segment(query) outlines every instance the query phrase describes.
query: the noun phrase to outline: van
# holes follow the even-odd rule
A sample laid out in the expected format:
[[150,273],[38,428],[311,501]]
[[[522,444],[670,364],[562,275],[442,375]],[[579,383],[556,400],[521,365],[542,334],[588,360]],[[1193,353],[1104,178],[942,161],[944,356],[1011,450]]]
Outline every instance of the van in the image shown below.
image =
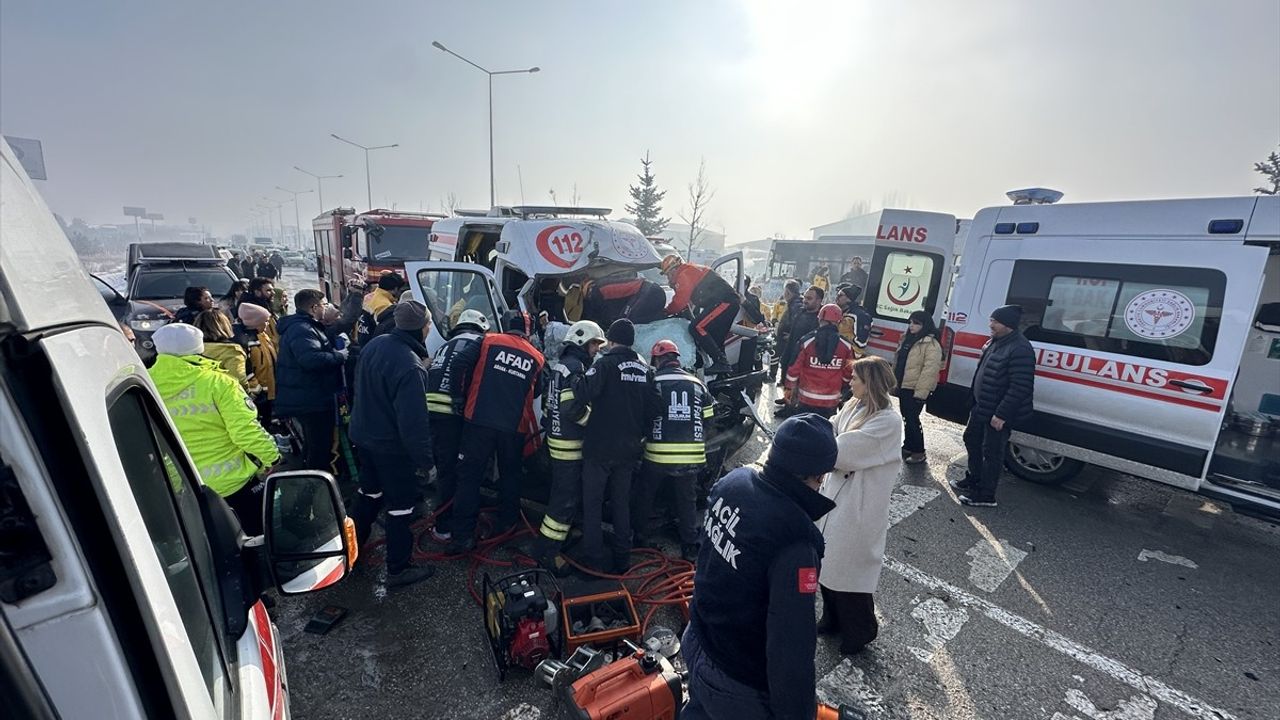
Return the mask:
[[991,310],[1007,303],[1024,307],[1021,329],[1034,346],[1037,359],[1034,418],[1013,432],[1006,464],[1011,473],[1036,483],[1061,484],[1089,463],[1207,495],[1251,511],[1280,515],[1280,447],[1273,433],[1280,415],[1280,202],[1280,196],[1077,204],[1004,206],[981,210],[971,223],[946,318],[943,381],[928,403],[930,413],[964,423]]
[[139,357],[88,278],[67,239],[6,144],[0,143],[0,442],[0,513],[4,526],[0,570],[0,679],[6,716],[28,718],[282,718],[290,714],[281,640],[260,598],[269,584],[286,596],[331,586],[349,571],[355,559],[354,533],[332,477],[320,472],[283,472],[269,476],[264,494],[265,536],[246,538],[225,502],[203,485]]

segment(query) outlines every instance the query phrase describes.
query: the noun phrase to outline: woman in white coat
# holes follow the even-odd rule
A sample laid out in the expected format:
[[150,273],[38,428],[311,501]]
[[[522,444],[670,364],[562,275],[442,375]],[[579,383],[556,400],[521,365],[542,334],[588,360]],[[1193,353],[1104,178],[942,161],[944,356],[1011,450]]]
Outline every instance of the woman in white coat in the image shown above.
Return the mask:
[[825,634],[841,634],[840,651],[846,655],[859,652],[878,635],[873,596],[879,581],[888,526],[889,500],[901,468],[902,418],[890,402],[896,385],[893,366],[879,357],[868,357],[855,361],[849,385],[853,395],[832,420],[838,451],[836,466],[825,478],[819,492],[836,503],[836,508],[816,522],[827,545],[819,579],[824,611],[817,630]]

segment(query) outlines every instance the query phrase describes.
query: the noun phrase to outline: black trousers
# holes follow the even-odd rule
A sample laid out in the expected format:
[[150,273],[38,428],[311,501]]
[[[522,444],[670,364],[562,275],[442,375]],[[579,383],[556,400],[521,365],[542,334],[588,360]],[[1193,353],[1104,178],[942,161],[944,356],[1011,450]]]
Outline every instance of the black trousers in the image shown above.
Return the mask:
[[964,444],[968,453],[968,464],[967,479],[974,485],[971,497],[975,499],[988,500],[994,499],[999,478],[1002,469],[1011,429],[1006,423],[1004,430],[998,431],[990,425],[991,417],[984,417],[971,413],[963,435]]
[[583,462],[551,459],[551,488],[546,511],[539,530],[538,549],[539,554],[558,552],[567,538],[573,522],[581,511],[583,491],[582,476]]
[[731,301],[722,302],[706,308],[699,308],[694,315],[689,330],[693,337],[696,345],[714,359],[724,358],[724,342],[735,320],[739,310],[739,302],[735,299]]
[[253,476],[241,488],[224,498],[239,520],[242,529],[246,535],[251,537],[263,534],[263,520],[264,510],[263,493],[265,486],[265,480],[260,476]]
[[603,460],[586,458],[583,463],[582,477],[583,491],[583,531],[582,554],[588,562],[602,566],[605,559],[603,535],[603,507],[607,491],[612,508],[611,519],[614,531],[613,553],[615,565],[628,563],[631,548],[630,501],[632,478],[637,460],[633,458]]
[[320,470],[334,474],[334,455],[333,451],[336,428],[336,410],[330,409],[325,411],[300,414],[294,416],[301,429],[303,445],[303,460],[305,469]]
[[669,485],[672,489],[675,515],[679,537],[682,544],[695,544],[699,537],[696,510],[696,487],[699,468],[688,466],[669,466],[645,460],[642,465],[639,479],[634,490],[631,518],[631,526],[637,538],[648,539],[652,534],[652,514],[655,498],[662,486]]
[[[455,498],[457,487],[457,474],[464,421],[460,416],[431,413],[430,418],[432,441],[436,472],[436,509]],[[453,515],[453,507],[437,516],[436,524],[441,530],[448,529]]]
[[795,414],[808,413],[813,413],[829,419],[836,413],[838,407],[820,407],[808,405],[800,401],[796,406]]
[[824,619],[829,620],[838,631],[841,639],[840,651],[845,654],[853,654],[860,651],[877,637],[879,628],[875,613],[874,595],[870,593],[842,592],[832,590],[820,585],[823,602]]
[[921,453],[925,451],[923,430],[920,418],[926,402],[915,398],[914,391],[907,389],[902,389],[898,393],[900,410],[904,423],[904,433],[903,450],[912,453]]
[[413,542],[411,523],[417,492],[416,466],[407,454],[376,452],[364,447],[360,452],[360,485],[352,513],[356,525],[358,545],[363,546],[370,535],[373,523],[383,507],[387,507],[386,536],[386,565],[389,573],[398,573],[410,564]]
[[454,542],[465,542],[474,535],[480,507],[480,489],[491,460],[496,452],[498,469],[499,508],[498,528],[514,524],[519,518],[519,501],[523,478],[522,455],[525,437],[520,433],[503,431],[464,422],[457,469],[457,486],[455,491],[453,520],[446,529],[454,534]]

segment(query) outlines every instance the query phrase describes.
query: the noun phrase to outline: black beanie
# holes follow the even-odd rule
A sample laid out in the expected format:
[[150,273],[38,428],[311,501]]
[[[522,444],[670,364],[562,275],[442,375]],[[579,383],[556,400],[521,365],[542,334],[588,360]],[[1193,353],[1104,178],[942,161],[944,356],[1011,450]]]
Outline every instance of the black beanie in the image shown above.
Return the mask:
[[1018,329],[1023,311],[1020,305],[1012,304],[999,307],[992,311],[990,318],[1011,329]]
[[623,318],[614,321],[610,326],[605,337],[608,341],[628,346],[634,345],[635,341],[635,331],[633,323],[627,319]]
[[503,319],[504,330],[509,333],[514,332],[526,335],[530,332],[531,326],[528,314],[518,310],[507,311]]
[[786,419],[777,429],[766,460],[766,466],[775,468],[790,476],[805,478],[830,472],[835,466],[837,455],[837,448],[834,431],[830,421],[814,413],[803,413]]

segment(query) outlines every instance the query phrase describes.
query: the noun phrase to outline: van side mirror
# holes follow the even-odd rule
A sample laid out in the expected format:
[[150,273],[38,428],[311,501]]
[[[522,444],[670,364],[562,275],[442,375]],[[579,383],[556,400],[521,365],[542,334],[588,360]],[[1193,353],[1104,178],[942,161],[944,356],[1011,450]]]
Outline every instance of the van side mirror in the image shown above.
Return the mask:
[[273,582],[282,595],[304,594],[330,586],[344,577],[354,566],[358,551],[353,520],[347,516],[335,481],[329,473],[307,470],[273,473],[267,478],[264,496],[264,541],[267,561]]

